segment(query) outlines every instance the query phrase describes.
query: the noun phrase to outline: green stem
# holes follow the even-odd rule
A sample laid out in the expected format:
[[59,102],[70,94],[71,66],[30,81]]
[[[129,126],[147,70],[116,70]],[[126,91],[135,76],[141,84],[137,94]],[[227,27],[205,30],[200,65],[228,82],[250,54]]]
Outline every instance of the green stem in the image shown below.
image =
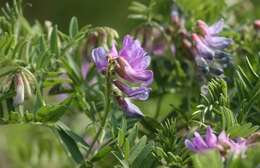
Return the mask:
[[100,135],[103,131],[103,130],[105,127],[108,115],[110,108],[110,98],[111,88],[112,84],[111,86],[110,68],[108,66],[108,69],[106,73],[106,80],[105,97],[105,107],[104,111],[105,111],[104,117],[101,123],[101,125],[91,144],[89,149],[86,155],[87,159],[90,154]]
[[157,104],[157,105],[154,118],[157,119],[158,119],[161,109],[161,107],[163,99],[163,94],[161,94],[158,99]]

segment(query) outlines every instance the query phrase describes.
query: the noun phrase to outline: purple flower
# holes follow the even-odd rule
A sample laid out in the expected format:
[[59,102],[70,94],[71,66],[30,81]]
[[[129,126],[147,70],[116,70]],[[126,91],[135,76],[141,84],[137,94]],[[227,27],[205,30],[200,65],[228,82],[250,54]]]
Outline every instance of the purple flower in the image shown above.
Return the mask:
[[133,98],[139,100],[147,100],[149,96],[150,90],[152,89],[145,87],[142,86],[138,88],[132,88],[127,85],[123,83],[118,80],[115,80],[114,82],[115,86],[128,96],[128,97]]
[[119,52],[119,56],[117,59],[119,66],[117,67],[117,71],[118,73],[122,78],[131,82],[138,83],[142,83],[145,85],[150,85],[153,79],[153,72],[149,70],[146,70],[147,68],[150,64],[151,59],[143,49],[139,41],[133,39],[131,36],[127,35],[124,39],[122,48]]
[[235,141],[231,141],[231,145],[232,143],[230,150],[230,152],[234,154],[235,155],[243,154],[242,155],[246,152],[246,151],[248,147],[247,145],[247,141],[246,140],[242,138],[239,138]]
[[197,132],[194,133],[194,137],[195,136],[191,141],[187,139],[186,138],[185,143],[186,147],[195,152],[200,152],[205,150],[212,149],[217,146],[217,138],[213,131],[209,126],[207,129],[207,132],[205,138],[202,138],[201,135]]
[[203,42],[200,37],[196,34],[192,34],[192,39],[194,42],[195,48],[194,53],[195,51],[196,56],[204,58],[210,60],[212,60],[214,56],[215,52],[204,43]]
[[214,24],[210,26],[207,25],[204,21],[200,20],[197,23],[197,24],[203,35],[207,35],[214,36],[218,34],[220,32],[221,32],[224,26],[224,21],[225,20],[221,19],[219,21]]
[[137,106],[132,103],[129,99],[121,97],[122,96],[117,96],[116,99],[118,103],[121,108],[125,113],[128,117],[141,117],[145,116],[143,114]]
[[218,76],[223,74],[224,73],[223,68],[225,68],[230,62],[230,57],[229,59],[230,54],[227,53],[223,50],[226,48],[232,43],[232,39],[222,37],[218,35],[223,28],[224,24],[224,20],[222,19],[219,21],[211,26],[209,26],[204,22],[200,20],[198,22],[198,26],[202,33],[202,35],[192,34],[192,39],[194,43],[194,45],[192,49],[192,52],[195,57],[198,66],[202,69],[204,73],[208,73],[209,72]]
[[92,51],[92,58],[95,63],[98,70],[102,72],[105,71],[108,65],[108,56],[104,48],[100,47],[98,48],[97,48],[93,50]]
[[223,37],[215,36],[210,36],[208,35],[203,38],[205,39],[202,39],[205,45],[206,45],[213,49],[218,50],[222,50],[228,47],[233,41],[231,39]]
[[122,49],[118,52],[115,46],[113,44],[113,46],[109,53],[106,52],[104,48],[97,48],[92,51],[92,57],[99,71],[103,71],[106,70],[108,62],[108,55],[109,55],[117,60],[117,64],[116,71],[119,76],[126,80],[130,82],[136,83],[140,83],[146,85],[150,85],[153,80],[153,72],[149,70],[146,70],[147,68],[150,64],[151,59],[143,49],[139,41],[133,39],[131,36],[127,35],[124,39]]
[[218,150],[221,154],[225,156],[226,154],[231,153],[234,155],[244,154],[247,148],[248,147],[247,142],[245,139],[239,138],[237,140],[233,140],[223,131],[220,133],[218,137],[214,134],[212,129],[209,127],[208,126],[205,137],[203,138],[199,133],[195,132],[194,134],[194,138],[191,140],[186,139],[185,142],[186,147],[194,152],[203,152],[207,150],[212,149]]
[[[124,39],[122,48],[118,51],[114,43],[110,51],[106,52],[104,48],[97,48],[92,51],[92,56],[93,60],[96,65],[97,69],[101,72],[105,72],[107,69],[109,63],[108,59],[111,59],[115,64],[116,79],[113,79],[113,83],[123,94],[119,93],[116,97],[117,102],[124,112],[130,117],[139,117],[143,115],[139,108],[130,102],[128,98],[140,100],[147,100],[151,89],[146,86],[152,83],[153,79],[153,72],[147,69],[150,64],[151,59],[144,50],[141,46],[140,41],[134,40],[131,36],[127,35]],[[130,84],[139,85],[138,87],[132,87],[124,82],[121,82],[122,79],[126,81]],[[122,94],[124,96],[118,96]]]

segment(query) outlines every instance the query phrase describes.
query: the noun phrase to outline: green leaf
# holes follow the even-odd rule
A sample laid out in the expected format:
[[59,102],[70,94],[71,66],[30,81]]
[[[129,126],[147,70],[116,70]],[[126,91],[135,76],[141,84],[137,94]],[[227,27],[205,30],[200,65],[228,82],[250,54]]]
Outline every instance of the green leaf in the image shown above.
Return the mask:
[[224,168],[222,160],[220,155],[218,151],[211,150],[213,151],[209,151],[205,153],[199,153],[192,156],[192,160],[194,165],[194,168]]
[[78,19],[76,17],[72,17],[70,22],[69,29],[69,34],[71,38],[75,37],[77,34],[79,30],[78,21]]
[[50,44],[50,48],[52,52],[56,54],[56,58],[59,54],[59,49],[58,45],[59,41],[58,36],[58,29],[57,24],[55,27],[54,25],[52,32],[51,31]]
[[124,153],[124,156],[126,160],[129,158],[130,148],[130,144],[128,138],[126,138],[125,141],[123,149]]
[[118,134],[117,140],[120,147],[123,145],[124,141],[125,134],[123,129],[119,129]]
[[85,139],[75,133],[69,128],[64,124],[62,122],[58,122],[56,125],[64,130],[70,137],[74,139],[74,140],[79,146],[85,148],[83,149],[88,150],[89,148],[89,144],[86,143]]
[[56,131],[61,141],[61,142],[65,147],[69,153],[69,156],[79,165],[85,164],[84,163],[84,158],[79,149],[76,142],[75,141],[64,129],[58,126],[54,129]]
[[132,149],[129,156],[128,161],[131,165],[132,164],[142,151],[145,147],[146,146],[147,138],[146,136],[143,136],[139,141]]
[[148,146],[147,144],[139,155],[135,160],[132,165],[133,168],[148,167],[152,167],[153,162],[155,161],[153,155],[152,156],[152,151],[153,147],[152,144],[148,144]]
[[104,157],[112,151],[112,148],[110,146],[106,146],[102,148],[93,156],[95,157],[92,157],[91,161],[94,162],[98,161]]
[[227,132],[230,136],[230,137],[234,138],[241,137],[246,137],[252,134],[258,130],[259,128],[259,126],[254,126],[250,123],[246,123],[242,125],[235,125],[227,130]]
[[69,105],[71,101],[70,97],[69,99],[67,99],[60,104],[58,105],[49,105],[41,107],[36,113],[36,119],[37,121],[46,122],[54,122],[58,121],[63,114],[68,110]]

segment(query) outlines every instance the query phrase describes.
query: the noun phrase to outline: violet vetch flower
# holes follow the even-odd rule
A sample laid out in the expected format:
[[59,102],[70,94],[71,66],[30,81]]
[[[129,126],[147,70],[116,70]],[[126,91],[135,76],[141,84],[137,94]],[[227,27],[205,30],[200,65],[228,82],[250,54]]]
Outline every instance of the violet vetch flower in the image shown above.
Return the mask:
[[108,56],[104,48],[100,47],[98,48],[97,48],[93,50],[92,51],[92,58],[96,65],[97,69],[101,72],[105,71],[108,65]]
[[192,49],[192,52],[195,57],[196,62],[199,68],[203,70],[204,74],[209,72],[216,75],[221,75],[224,73],[223,68],[227,67],[227,66],[230,62],[230,54],[224,51],[224,49],[231,45],[232,41],[232,39],[221,37],[218,34],[222,31],[224,24],[224,20],[222,19],[219,21],[211,26],[209,26],[204,22],[200,20],[198,22],[198,26],[202,34],[203,35],[193,34],[192,36],[192,40],[194,43],[194,45]]
[[221,132],[218,137],[213,133],[213,130],[209,127],[208,126],[206,133],[207,134],[203,137],[197,132],[194,133],[194,138],[191,140],[187,139],[185,140],[185,144],[187,148],[194,152],[203,152],[207,150],[213,149],[217,150],[224,156],[229,153],[231,153],[234,155],[244,154],[248,147],[247,142],[245,139],[239,138],[235,140],[231,139],[224,131]]
[[[101,47],[92,50],[92,56],[93,60],[96,65],[97,69],[101,72],[105,72],[107,69],[109,61],[107,60],[110,59],[115,63],[115,71],[117,75],[118,79],[113,79],[113,84],[124,94],[117,94],[116,99],[120,107],[126,112],[127,116],[132,117],[139,117],[143,115],[139,108],[133,104],[131,102],[128,98],[140,100],[147,100],[151,89],[147,87],[149,86],[153,80],[153,72],[147,69],[150,64],[151,59],[144,50],[141,46],[140,42],[138,40],[134,40],[131,36],[127,35],[123,41],[123,47],[118,51],[116,48],[115,44],[113,44],[111,49],[107,52]],[[120,80],[124,80],[131,84],[138,85],[138,87],[132,87],[124,82]],[[119,97],[118,95],[123,95]]]
[[138,117],[142,117],[144,116],[140,109],[135,105],[127,98],[122,98],[124,97],[117,96],[116,99],[118,103],[121,108],[126,114],[129,117],[134,117],[134,118]]
[[[118,52],[115,47],[114,45],[109,53],[107,53],[103,47],[94,49],[92,52],[92,56],[94,63],[95,61],[96,66],[99,71],[105,71],[107,67],[108,63],[108,55],[110,54],[111,57],[117,60],[117,64],[116,71],[119,76],[126,80],[130,82],[143,84],[144,85],[150,85],[153,79],[153,72],[149,70],[146,70],[150,63],[151,59],[143,49],[139,41],[133,39],[131,36],[127,35],[124,39],[122,49]],[[113,54],[118,54],[119,55],[115,55]]]
[[139,100],[147,100],[149,96],[150,90],[152,89],[145,87],[142,86],[138,88],[132,88],[127,85],[123,83],[118,80],[115,80],[114,82],[115,86],[128,96],[128,97],[133,98]]
[[150,85],[153,79],[153,72],[150,70],[146,70],[150,64],[151,59],[144,50],[141,46],[140,42],[138,40],[134,40],[131,36],[127,35],[124,39],[122,49],[118,52],[119,56],[117,59],[119,65],[116,69],[119,76],[126,80],[130,82],[137,83],[141,83],[145,85]]
[[214,56],[214,54],[215,54],[213,50],[206,45],[206,44],[202,42],[201,38],[196,34],[192,34],[192,39],[195,43],[196,50],[195,48],[194,52],[196,55],[197,56],[210,60],[212,60]]
[[200,20],[198,20],[197,24],[199,28],[204,36],[208,35],[210,36],[214,36],[221,32],[223,28],[224,24],[224,20],[222,19],[219,20],[219,21],[214,24],[210,26],[207,25],[204,21]]
[[199,152],[216,147],[217,143],[217,138],[213,131],[209,126],[207,129],[207,132],[205,138],[202,138],[201,135],[197,132],[194,133],[194,137],[195,136],[191,141],[187,139],[186,138],[185,143],[186,147],[195,152]]

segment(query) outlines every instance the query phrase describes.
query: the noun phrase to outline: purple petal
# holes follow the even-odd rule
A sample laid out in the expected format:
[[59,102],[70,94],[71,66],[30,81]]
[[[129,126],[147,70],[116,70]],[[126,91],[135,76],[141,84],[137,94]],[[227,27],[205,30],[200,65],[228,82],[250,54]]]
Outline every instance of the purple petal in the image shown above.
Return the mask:
[[232,43],[232,39],[227,38],[223,37],[213,36],[205,36],[204,39],[204,43],[208,45],[210,47],[214,49],[221,50],[225,49],[226,48]]
[[118,51],[117,51],[115,43],[113,41],[112,47],[109,52],[109,56],[110,55],[114,58],[118,57]]
[[125,99],[122,97],[118,97],[120,96],[116,97],[116,99],[119,105],[129,118],[130,117],[141,117],[145,116],[143,114],[137,106],[132,103],[131,103],[129,99]]
[[216,146],[217,142],[217,137],[216,136],[213,132],[213,131],[210,126],[207,128],[205,139],[208,146],[208,147],[212,148]]
[[163,55],[166,49],[166,44],[163,42],[159,42],[155,44],[154,43],[153,49],[153,53],[156,55]]
[[209,34],[211,35],[215,35],[222,31],[222,30],[224,26],[224,19],[220,19],[220,20],[211,26],[209,28]]
[[207,144],[205,142],[198,132],[195,132],[194,135],[195,136],[193,139],[192,138],[193,144],[196,148],[196,149],[200,150],[204,150],[208,148]]
[[119,51],[119,55],[125,59],[132,67],[133,69],[138,70],[143,70],[147,68],[149,66],[150,62],[150,58],[141,46],[140,42],[138,40],[134,40],[131,36],[127,35],[128,36],[125,36],[122,49]]
[[231,145],[231,141],[227,135],[226,135],[225,131],[222,131],[218,137],[218,143],[223,146],[226,147],[230,147]]
[[99,48],[93,49],[92,52],[92,58],[94,62],[95,63],[98,70],[101,71],[105,71],[108,65],[108,59],[107,54],[104,48],[100,47]]
[[117,59],[120,67],[117,67],[117,72],[122,78],[131,82],[138,83],[142,83],[147,86],[148,85],[152,83],[153,77],[153,72],[149,70],[135,70],[124,58],[120,57]]
[[83,77],[83,79],[85,79],[87,75],[89,68],[89,64],[90,63],[86,62],[84,64],[83,62],[81,69],[81,73]]
[[236,155],[243,154],[245,153],[247,149],[246,140],[244,139],[239,139],[235,142],[236,141],[231,141],[231,146],[230,151],[234,154]]
[[114,83],[117,87],[118,88],[129,97],[140,100],[147,100],[149,96],[150,90],[150,88],[142,87],[136,88],[132,88],[125,84],[117,80],[115,81],[114,82]]
[[198,55],[198,56],[202,57],[206,59],[212,60],[214,56],[215,52],[214,54],[214,51],[207,46],[202,42],[200,37],[196,34],[193,34],[192,37],[193,41],[195,42],[196,52]]
[[197,23],[199,28],[203,34],[204,35],[211,35],[213,36],[218,34],[223,28],[224,24],[224,20],[222,19],[220,19],[220,20],[211,26],[208,26],[204,21],[200,20]]
[[187,139],[186,138],[185,142],[184,142],[186,147],[191,150],[195,152],[197,151],[195,147],[191,141]]

